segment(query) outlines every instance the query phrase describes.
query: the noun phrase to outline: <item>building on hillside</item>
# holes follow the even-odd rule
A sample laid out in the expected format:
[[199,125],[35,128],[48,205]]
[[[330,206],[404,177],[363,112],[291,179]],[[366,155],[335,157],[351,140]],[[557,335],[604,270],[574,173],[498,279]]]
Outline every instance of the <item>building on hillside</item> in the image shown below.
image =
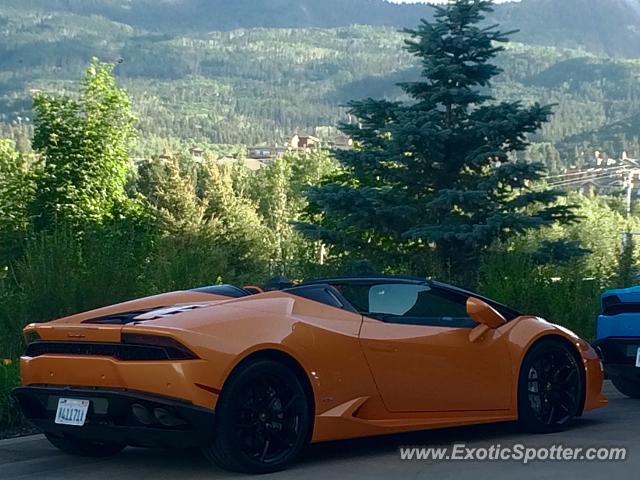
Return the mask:
[[353,139],[350,137],[345,135],[341,135],[334,138],[330,143],[330,147],[335,150],[349,150],[353,149],[354,143]]
[[605,179],[595,180],[586,180],[580,183],[577,189],[578,192],[586,196],[616,195],[622,192],[626,186],[626,182],[620,178],[613,180],[610,178]]
[[572,168],[565,170],[562,174],[550,177],[549,182],[553,187],[568,191],[575,191],[585,195],[593,196],[598,195],[615,195],[623,192],[631,186],[633,196],[640,196],[640,161],[628,157],[625,151],[620,159],[606,158],[598,150],[595,154],[595,167],[585,168]]
[[167,150],[165,150],[162,155],[161,154],[158,158],[161,163],[170,163],[174,161],[172,153]]
[[205,152],[204,149],[197,147],[193,147],[189,150],[193,160],[199,162],[203,160],[205,156]]
[[276,145],[272,147],[270,146],[256,146],[247,148],[246,158],[251,159],[265,161],[270,161],[280,157],[286,153],[287,148]]
[[320,149],[322,146],[321,140],[317,137],[310,135],[303,135],[295,134],[290,140],[288,145],[290,149],[295,150],[301,150],[309,152]]
[[345,150],[353,149],[353,139],[345,135],[340,134],[330,138],[325,142],[317,136],[304,134],[293,134],[288,141],[281,146],[277,144],[273,146],[254,146],[246,148],[246,158],[260,161],[264,163],[268,163],[288,152],[298,152],[309,153],[321,150],[325,144],[332,149]]

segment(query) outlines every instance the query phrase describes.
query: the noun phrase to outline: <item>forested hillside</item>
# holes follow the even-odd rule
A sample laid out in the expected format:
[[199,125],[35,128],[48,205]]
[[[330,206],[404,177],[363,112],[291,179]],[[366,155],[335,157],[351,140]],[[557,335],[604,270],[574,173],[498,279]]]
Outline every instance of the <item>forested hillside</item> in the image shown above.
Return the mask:
[[581,48],[599,54],[630,58],[640,56],[640,0],[524,0],[520,3],[505,5],[497,9],[494,19],[510,28],[519,29],[519,33],[514,36],[514,40],[535,44]]
[[[421,15],[431,15],[431,6],[396,6],[376,0],[351,0],[345,3],[284,0],[221,2],[181,0],[163,2],[163,7],[150,9],[148,0],[4,0],[0,6],[0,134],[18,140],[18,147],[28,149],[33,92],[71,89],[92,56],[118,64],[116,74],[132,96],[143,139],[142,146],[153,145],[157,149],[172,139],[220,144],[281,144],[290,134],[348,121],[343,104],[352,99],[370,97],[400,98],[396,82],[414,79],[420,73],[413,58],[400,50],[405,36],[394,26],[339,26],[358,23],[398,25],[415,24]],[[522,31],[515,37],[527,43],[512,43],[499,60],[504,72],[493,85],[497,98],[557,104],[552,122],[536,138],[537,145],[527,154],[531,159],[544,159],[552,169],[591,157],[592,150],[603,149],[613,157],[627,150],[629,155],[640,156],[637,130],[640,107],[640,61],[606,57],[605,53],[618,57],[635,55],[640,42],[633,40],[637,29],[620,26],[637,21],[637,0],[588,0],[589,8],[585,8],[584,0],[525,0],[520,4],[498,5],[494,16],[505,23],[504,28],[520,27]],[[293,25],[306,28],[232,28]],[[556,46],[535,46],[545,42]]]
[[[423,4],[396,4],[381,0],[246,0],[3,0],[0,13],[6,15],[10,9],[39,14],[66,13],[84,17],[98,16],[142,30],[158,33],[182,34],[203,33],[214,31],[228,31],[240,28],[304,28],[313,27],[330,28],[350,26],[354,24],[403,27],[415,25],[419,18],[432,18],[433,7]],[[522,0],[517,3],[504,3],[496,6],[488,21],[499,22],[509,29],[521,29],[514,39],[528,43],[586,49],[595,53],[626,57],[640,57],[640,0]]]
[[206,32],[214,30],[226,31],[241,28],[270,27],[328,27],[349,26],[355,24],[406,26],[414,24],[417,18],[431,16],[432,8],[426,5],[399,5],[380,0],[324,0],[320,2],[313,0],[202,0],[5,0],[3,4],[16,8],[49,13],[62,12],[85,16],[98,15],[139,28],[157,32]]

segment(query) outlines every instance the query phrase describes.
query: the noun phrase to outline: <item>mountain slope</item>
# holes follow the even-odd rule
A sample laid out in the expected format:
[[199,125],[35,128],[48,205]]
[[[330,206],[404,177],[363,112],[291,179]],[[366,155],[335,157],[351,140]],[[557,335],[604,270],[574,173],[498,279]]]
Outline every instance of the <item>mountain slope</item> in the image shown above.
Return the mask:
[[[11,8],[18,12],[45,15],[55,12],[85,16],[95,15],[142,30],[167,34],[189,34],[213,31],[228,31],[241,28],[279,28],[283,27],[302,28],[314,27],[331,28],[359,24],[400,27],[415,26],[421,18],[431,18],[434,8],[424,4],[393,4],[383,0],[116,0],[2,0],[0,10]],[[487,22],[500,22],[505,29],[520,29],[513,39],[524,43],[575,48],[616,57],[640,57],[640,0],[523,0],[519,3],[498,4]]]
[[203,32],[217,30],[227,31],[239,28],[320,27],[338,27],[359,24],[394,26],[414,26],[420,18],[431,16],[432,8],[426,4],[404,5],[392,4],[382,0],[176,0],[2,0],[6,6],[18,9],[45,12],[62,12],[83,15],[98,15],[139,28],[157,32]]
[[[406,37],[398,32],[400,24],[416,25],[420,16],[432,14],[431,6],[395,6],[379,0],[115,0],[0,0],[0,136],[19,133],[22,144],[28,144],[32,93],[38,89],[52,92],[75,89],[91,55],[118,64],[116,73],[133,98],[143,138],[161,144],[168,138],[219,143],[280,143],[293,132],[312,132],[316,126],[329,127],[348,119],[342,106],[351,99],[370,97],[403,98],[395,83],[418,78],[420,71],[413,58],[401,48]],[[501,21],[503,31],[517,26],[524,30],[517,36],[528,44],[511,44],[496,61],[505,71],[492,85],[497,99],[557,104],[554,117],[533,140],[558,148],[568,162],[576,151],[597,148],[613,155],[625,150],[640,158],[637,115],[640,110],[640,61],[605,58],[585,52],[585,48],[618,56],[635,56],[640,44],[636,39],[640,0],[523,0],[522,4],[501,4],[488,22]],[[391,27],[363,26],[320,29],[319,25],[340,25],[355,23],[390,23]],[[313,25],[308,28],[244,28],[252,26]],[[581,46],[579,50],[557,48],[565,45]]]
[[497,9],[493,18],[508,27],[521,30],[514,36],[515,40],[532,44],[581,48],[599,54],[617,57],[640,57],[640,0],[524,0],[519,4],[509,4]]

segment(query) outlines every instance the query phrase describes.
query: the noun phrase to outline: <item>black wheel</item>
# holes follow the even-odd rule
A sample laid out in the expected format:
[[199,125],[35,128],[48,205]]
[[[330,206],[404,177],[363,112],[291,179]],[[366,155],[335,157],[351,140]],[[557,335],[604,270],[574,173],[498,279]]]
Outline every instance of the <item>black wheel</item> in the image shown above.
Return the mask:
[[574,355],[566,345],[556,341],[550,340],[541,342],[533,346],[524,359],[520,373],[518,395],[519,421],[524,429],[538,433],[548,433],[560,431],[568,428],[581,410],[582,405],[583,379],[581,368]]
[[640,398],[640,384],[630,379],[620,377],[612,378],[612,382],[617,389],[623,394],[631,398],[637,399]]
[[60,437],[49,434],[44,434],[51,444],[63,452],[69,455],[87,457],[111,457],[121,452],[126,446],[125,444],[104,442],[92,442],[64,437]]
[[268,360],[260,360],[245,366],[233,374],[224,387],[216,408],[214,439],[212,445],[204,449],[205,455],[217,465],[227,470],[245,473],[269,473],[284,469],[296,458],[307,442],[311,426],[311,409],[304,389],[296,375],[288,368],[280,363]]

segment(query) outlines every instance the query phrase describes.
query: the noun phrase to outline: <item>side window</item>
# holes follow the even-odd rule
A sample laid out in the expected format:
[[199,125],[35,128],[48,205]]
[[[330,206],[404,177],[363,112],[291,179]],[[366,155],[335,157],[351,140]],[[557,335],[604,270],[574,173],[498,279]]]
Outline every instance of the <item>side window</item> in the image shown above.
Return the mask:
[[414,325],[436,326],[454,328],[473,328],[478,325],[468,316],[466,309],[467,296],[458,292],[422,285],[392,284],[381,284],[369,287],[368,310],[370,316],[390,323]]
[[397,316],[402,316],[413,310],[418,303],[420,295],[430,289],[429,287],[422,285],[387,284],[385,285],[374,285],[369,290],[369,312],[373,314],[377,314]]
[[360,313],[365,313],[369,312],[369,299],[368,297],[371,286],[364,284],[348,284],[344,285],[333,285],[351,305]]

